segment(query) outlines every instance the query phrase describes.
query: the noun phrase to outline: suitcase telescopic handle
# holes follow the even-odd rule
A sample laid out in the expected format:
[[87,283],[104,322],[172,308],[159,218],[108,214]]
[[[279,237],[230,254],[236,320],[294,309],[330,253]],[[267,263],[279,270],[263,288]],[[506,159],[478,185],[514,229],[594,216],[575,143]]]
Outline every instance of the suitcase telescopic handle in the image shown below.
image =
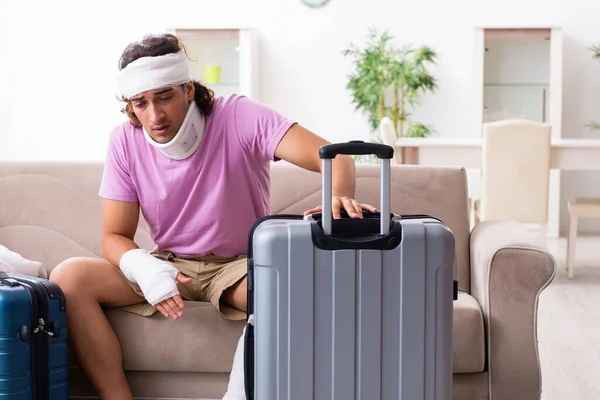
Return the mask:
[[319,153],[321,159],[334,159],[338,154],[353,155],[375,155],[381,159],[389,159],[393,158],[394,151],[393,147],[382,144],[356,140],[347,142],[330,144],[321,147]]
[[322,220],[323,230],[326,235],[331,235],[332,229],[332,161],[338,154],[351,155],[375,155],[381,160],[380,211],[380,233],[386,236],[389,232],[389,217],[391,220],[390,207],[390,181],[391,159],[394,153],[394,148],[383,144],[366,142],[357,140],[343,143],[337,143],[325,145],[320,148],[319,153],[323,165],[322,170]]

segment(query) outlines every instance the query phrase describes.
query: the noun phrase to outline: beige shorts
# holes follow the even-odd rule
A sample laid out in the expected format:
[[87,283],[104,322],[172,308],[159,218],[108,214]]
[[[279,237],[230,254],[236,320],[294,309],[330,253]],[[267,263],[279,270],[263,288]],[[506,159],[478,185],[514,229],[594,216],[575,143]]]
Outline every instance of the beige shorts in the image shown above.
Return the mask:
[[[210,302],[221,314],[225,318],[231,320],[242,320],[246,318],[246,313],[221,303],[220,299],[223,292],[244,277],[247,272],[247,256],[240,256],[227,258],[211,255],[188,259],[176,258],[173,253],[166,251],[151,251],[152,255],[160,259],[171,262],[183,275],[192,278],[192,282],[188,284],[176,284],[183,300]],[[142,316],[152,316],[158,310],[146,301],[145,302],[119,308]],[[138,295],[143,296],[143,293],[138,285],[126,279],[119,267],[115,267],[121,274],[126,281]]]

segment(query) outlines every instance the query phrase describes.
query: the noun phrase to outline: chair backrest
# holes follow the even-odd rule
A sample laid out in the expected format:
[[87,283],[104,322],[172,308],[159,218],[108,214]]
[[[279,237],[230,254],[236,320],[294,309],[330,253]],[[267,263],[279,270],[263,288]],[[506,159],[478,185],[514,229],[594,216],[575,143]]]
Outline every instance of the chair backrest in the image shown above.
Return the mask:
[[482,189],[481,206],[479,216],[480,220],[510,219],[525,223],[546,223],[548,214],[548,197],[551,142],[551,125],[527,120],[514,119],[483,124],[482,181]]

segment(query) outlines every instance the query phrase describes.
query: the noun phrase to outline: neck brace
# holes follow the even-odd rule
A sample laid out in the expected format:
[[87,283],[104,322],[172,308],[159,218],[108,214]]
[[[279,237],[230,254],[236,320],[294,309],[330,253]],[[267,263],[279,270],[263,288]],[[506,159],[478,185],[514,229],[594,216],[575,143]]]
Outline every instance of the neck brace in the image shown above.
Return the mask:
[[187,158],[195,152],[201,142],[205,128],[205,120],[197,107],[196,103],[192,100],[189,107],[183,122],[179,130],[172,140],[166,143],[158,143],[151,137],[145,129],[143,129],[146,140],[153,146],[161,151],[161,153],[170,158],[176,160],[182,160]]

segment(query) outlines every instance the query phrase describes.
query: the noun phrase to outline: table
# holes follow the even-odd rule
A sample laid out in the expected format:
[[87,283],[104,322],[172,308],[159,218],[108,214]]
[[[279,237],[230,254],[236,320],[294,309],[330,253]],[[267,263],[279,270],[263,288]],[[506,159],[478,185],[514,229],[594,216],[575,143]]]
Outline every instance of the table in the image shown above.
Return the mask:
[[[552,139],[551,146],[549,204],[548,237],[559,237],[560,201],[560,171],[600,171],[600,139],[561,139]],[[467,169],[481,169],[482,161],[482,138],[438,137],[431,137],[427,138],[401,138],[396,141],[397,152],[401,146],[416,148],[418,164],[436,166],[463,167]]]
[[[481,153],[482,149],[482,138],[429,138],[401,138],[396,141],[396,147],[414,147],[418,151],[418,164],[440,166],[460,166],[470,169],[481,169],[482,159]],[[581,171],[600,170],[600,139],[556,139],[551,142],[551,159],[550,163],[551,169],[567,171]]]

